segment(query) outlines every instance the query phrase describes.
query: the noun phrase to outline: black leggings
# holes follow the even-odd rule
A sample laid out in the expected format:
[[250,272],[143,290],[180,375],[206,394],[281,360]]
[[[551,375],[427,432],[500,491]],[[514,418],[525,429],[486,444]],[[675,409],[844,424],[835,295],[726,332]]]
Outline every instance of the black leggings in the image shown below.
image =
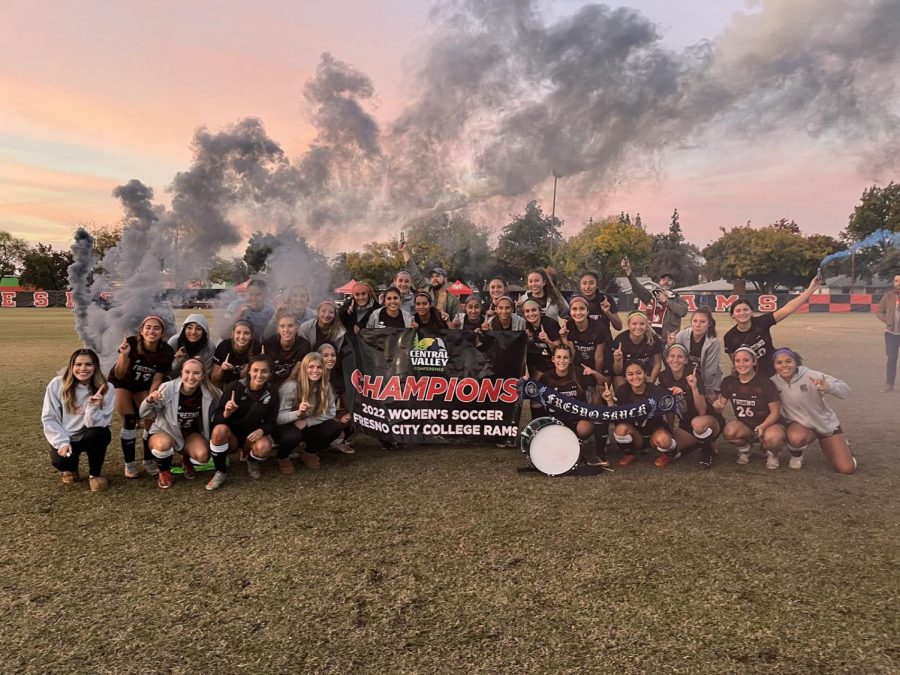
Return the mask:
[[55,448],[50,447],[50,459],[53,466],[60,471],[78,471],[80,455],[86,452],[88,459],[90,476],[100,477],[105,459],[107,448],[111,441],[111,433],[109,427],[94,427],[87,429],[81,439],[69,442],[72,450],[69,457],[60,456]]
[[333,418],[319,424],[299,429],[292,423],[278,426],[275,431],[274,438],[279,447],[277,455],[280,459],[287,458],[290,454],[301,442],[305,442],[307,452],[316,453],[328,447],[343,431],[343,426]]

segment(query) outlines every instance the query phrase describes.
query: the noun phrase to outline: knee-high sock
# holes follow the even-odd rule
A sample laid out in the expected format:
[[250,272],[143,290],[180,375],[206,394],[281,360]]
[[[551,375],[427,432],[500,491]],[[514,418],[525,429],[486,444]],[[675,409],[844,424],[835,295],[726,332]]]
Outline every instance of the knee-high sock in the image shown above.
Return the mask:
[[135,461],[136,432],[137,416],[126,414],[123,420],[123,425],[120,434],[120,439],[124,461],[130,463]]
[[228,444],[227,443],[220,445],[212,444],[210,445],[214,466],[217,472],[227,473],[227,458]]

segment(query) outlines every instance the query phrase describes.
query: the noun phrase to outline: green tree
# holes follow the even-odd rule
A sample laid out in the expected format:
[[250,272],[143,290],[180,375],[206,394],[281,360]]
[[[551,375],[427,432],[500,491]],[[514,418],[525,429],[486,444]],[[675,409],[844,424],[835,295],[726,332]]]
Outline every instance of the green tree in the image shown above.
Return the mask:
[[515,279],[522,280],[530,269],[548,266],[552,259],[552,251],[558,250],[563,241],[560,229],[562,222],[557,218],[545,216],[536,201],[532,201],[526,205],[525,213],[515,215],[510,223],[504,227],[498,240],[495,256],[499,270],[511,280]]
[[842,233],[842,238],[847,241],[860,241],[880,229],[884,229],[894,232],[900,231],[900,185],[892,181],[883,188],[874,185],[863,192],[860,202],[849,217],[847,229]]
[[15,237],[7,231],[0,231],[0,277],[5,276],[14,276],[20,268],[25,256],[29,250],[29,246],[25,240]]
[[649,262],[653,239],[640,227],[635,224],[625,222],[623,218],[616,216],[611,216],[598,222],[591,219],[579,233],[568,239],[553,260],[561,277],[570,283],[574,283],[582,271],[593,271],[599,275],[601,288],[610,288],[615,278],[621,275],[620,264],[623,257],[627,254],[635,269],[643,268]]
[[818,236],[807,238],[799,233],[772,225],[761,228],[754,228],[748,225],[728,229],[722,228],[722,236],[703,250],[703,255],[706,260],[705,271],[710,278],[724,278],[731,281],[742,279],[752,281],[762,290],[769,293],[777,287],[790,287],[806,284],[815,273],[821,260],[833,250],[833,242]]
[[[370,242],[363,245],[362,251],[354,251],[341,254],[344,266],[349,276],[357,280],[369,279],[377,284],[388,284],[404,265],[403,259],[399,249],[399,242],[395,240],[378,242]],[[342,283],[349,279],[343,279]]]
[[52,246],[39,243],[34,246],[24,255],[20,283],[24,286],[29,286],[45,290],[64,290],[68,288],[68,267],[74,262],[71,252],[54,250]]
[[417,263],[423,270],[432,265],[440,265],[447,271],[449,279],[465,278],[466,282],[481,285],[492,270],[494,262],[487,229],[476,225],[464,211],[458,211],[450,215],[443,213],[415,224],[409,229],[407,239],[412,254]]
[[235,257],[228,259],[224,259],[216,255],[210,262],[206,275],[209,282],[215,284],[230,284],[235,285],[241,283],[250,276],[248,267],[243,259]]
[[696,283],[699,276],[700,266],[699,262],[700,253],[696,246],[687,242],[683,234],[679,212],[675,208],[670,223],[668,233],[655,235],[653,241],[648,272],[653,279],[658,279],[661,274],[668,273],[674,277],[677,286],[681,286]]

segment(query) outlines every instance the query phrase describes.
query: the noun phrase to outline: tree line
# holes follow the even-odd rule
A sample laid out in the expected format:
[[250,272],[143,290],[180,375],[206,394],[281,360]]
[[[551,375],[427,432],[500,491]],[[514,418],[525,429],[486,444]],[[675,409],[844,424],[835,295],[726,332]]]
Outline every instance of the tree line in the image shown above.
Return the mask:
[[[590,270],[599,274],[601,287],[610,288],[619,272],[619,263],[626,254],[635,270],[655,278],[666,271],[675,277],[677,287],[694,284],[702,274],[706,279],[745,280],[768,292],[804,284],[815,272],[822,259],[880,230],[900,232],[900,185],[893,182],[884,187],[874,186],[865,190],[839,239],[823,234],[804,234],[796,221],[784,218],[760,228],[748,224],[720,229],[721,235],[702,249],[686,241],[676,208],[665,233],[649,234],[640,216],[624,212],[597,220],[589,219],[578,233],[566,239],[561,232],[563,221],[545,213],[536,201],[529,202],[521,213],[514,214],[492,243],[490,229],[474,222],[466,211],[443,213],[410,224],[403,234],[421,268],[440,264],[452,278],[481,288],[492,275],[503,275],[510,283],[521,283],[531,268],[552,268],[562,289],[575,288],[581,271]],[[328,275],[332,289],[352,278],[383,286],[403,266],[398,231],[388,238],[366,243],[357,251],[342,252],[329,259],[297,233],[253,233],[242,257],[214,257],[196,275],[213,283],[235,284],[267,271],[272,255],[281,248],[301,251],[317,274]],[[18,275],[21,285],[47,289],[66,289],[71,253],[42,243],[31,244],[0,230],[0,275]],[[852,264],[848,258],[831,264],[825,275],[848,274],[871,283],[873,276],[890,277],[900,266],[900,251],[894,246],[872,246],[858,252]],[[95,237],[99,267],[103,254],[116,244],[123,233],[122,225],[87,228]]]

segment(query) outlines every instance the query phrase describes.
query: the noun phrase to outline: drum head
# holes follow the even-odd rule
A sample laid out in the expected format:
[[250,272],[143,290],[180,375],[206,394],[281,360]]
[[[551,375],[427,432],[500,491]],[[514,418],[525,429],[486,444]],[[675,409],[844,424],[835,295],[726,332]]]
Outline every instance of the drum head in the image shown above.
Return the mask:
[[580,447],[576,434],[567,427],[559,425],[550,425],[539,429],[531,440],[528,451],[529,460],[534,467],[546,475],[555,476],[563,474],[571,470],[577,465],[580,454]]

